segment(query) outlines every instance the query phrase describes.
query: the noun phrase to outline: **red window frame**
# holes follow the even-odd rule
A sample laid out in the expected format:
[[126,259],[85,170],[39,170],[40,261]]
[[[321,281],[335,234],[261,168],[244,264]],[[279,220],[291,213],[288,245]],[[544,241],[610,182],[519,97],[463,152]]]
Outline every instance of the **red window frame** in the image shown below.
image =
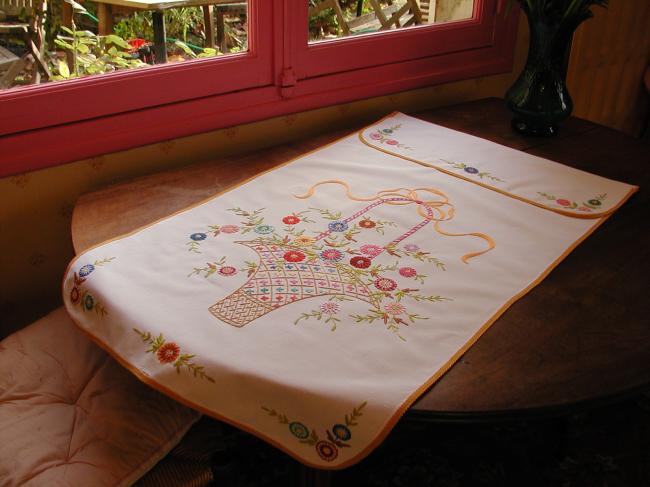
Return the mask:
[[249,0],[249,51],[243,54],[113,74],[0,92],[0,177],[50,166],[138,146],[294,112],[455,80],[504,72],[511,69],[517,21],[516,11],[505,17],[502,12],[502,0],[474,0],[474,16],[469,20],[352,37],[326,42],[308,44],[306,0]]

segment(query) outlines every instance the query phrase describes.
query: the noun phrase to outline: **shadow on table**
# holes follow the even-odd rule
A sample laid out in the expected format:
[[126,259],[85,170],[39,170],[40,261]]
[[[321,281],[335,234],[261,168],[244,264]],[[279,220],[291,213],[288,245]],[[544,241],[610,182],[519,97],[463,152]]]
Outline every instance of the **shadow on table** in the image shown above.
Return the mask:
[[[562,418],[526,421],[473,424],[437,424],[402,421],[393,431],[385,442],[367,458],[356,466],[332,474],[331,486],[406,487],[633,487],[650,486],[650,393],[645,393],[617,404]],[[299,485],[300,467],[294,460],[255,437],[208,418],[203,418],[188,434],[180,445],[136,485],[140,487],[158,486],[209,487],[267,487]]]

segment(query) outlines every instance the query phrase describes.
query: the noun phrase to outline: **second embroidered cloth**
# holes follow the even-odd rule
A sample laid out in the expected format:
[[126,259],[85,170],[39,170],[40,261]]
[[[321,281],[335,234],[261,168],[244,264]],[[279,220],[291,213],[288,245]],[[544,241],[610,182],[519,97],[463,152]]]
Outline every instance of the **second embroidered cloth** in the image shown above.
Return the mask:
[[185,403],[260,436],[306,464],[322,468],[342,468],[360,460],[379,444],[412,402],[440,377],[512,302],[530,289],[637,188],[594,176],[397,113],[360,132],[271,171],[202,204],[79,255],[69,266],[63,285],[64,301],[74,321],[142,380]]

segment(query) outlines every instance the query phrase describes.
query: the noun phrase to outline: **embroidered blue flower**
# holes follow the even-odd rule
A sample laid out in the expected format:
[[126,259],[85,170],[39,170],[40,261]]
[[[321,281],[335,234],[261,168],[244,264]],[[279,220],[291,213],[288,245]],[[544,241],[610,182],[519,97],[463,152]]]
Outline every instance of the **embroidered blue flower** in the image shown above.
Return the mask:
[[470,166],[468,166],[464,168],[464,171],[470,174],[476,174],[480,171],[478,169]]
[[89,294],[86,294],[83,304],[86,310],[92,310],[95,304],[93,296]]
[[332,427],[332,431],[334,435],[335,436],[339,439],[343,441],[345,441],[349,440],[352,436],[350,429],[346,426],[342,424],[336,424]]
[[393,130],[391,129],[382,129],[382,132],[388,134],[392,134],[393,132]]
[[93,264],[87,264],[82,267],[79,271],[79,276],[81,277],[85,277],[92,273],[95,268]]
[[257,226],[254,229],[255,232],[259,234],[268,234],[273,232],[274,231],[274,227],[270,225],[262,224]]
[[299,422],[293,422],[289,424],[290,431],[297,439],[304,439],[308,438],[310,434],[308,428],[303,424]]
[[204,233],[194,233],[190,235],[190,238],[195,241],[201,241],[206,239],[207,235]]
[[348,229],[348,225],[346,222],[342,221],[334,221],[330,223],[329,223],[328,227],[330,231],[335,232],[343,232],[347,230]]
[[592,199],[588,201],[588,205],[589,204],[593,206],[601,206],[602,204],[602,202],[600,200],[596,199]]

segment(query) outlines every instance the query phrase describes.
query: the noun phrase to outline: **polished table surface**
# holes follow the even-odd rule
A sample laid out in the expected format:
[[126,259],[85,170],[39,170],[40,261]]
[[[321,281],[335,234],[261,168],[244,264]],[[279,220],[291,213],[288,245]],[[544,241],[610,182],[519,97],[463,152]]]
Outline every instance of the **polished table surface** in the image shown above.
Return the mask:
[[[493,98],[414,114],[420,118],[606,177],[641,186],[640,190],[528,294],[509,308],[458,362],[412,406],[408,416],[439,420],[450,419],[487,419],[501,416],[554,413],[610,400],[650,385],[650,144],[583,120],[572,118],[567,121],[556,138],[524,138],[510,129],[510,116],[501,100]],[[82,196],[76,204],[72,221],[72,238],[77,252],[147,224],[222,191],[254,175],[346,134],[346,130],[245,155],[224,158],[136,179]]]

